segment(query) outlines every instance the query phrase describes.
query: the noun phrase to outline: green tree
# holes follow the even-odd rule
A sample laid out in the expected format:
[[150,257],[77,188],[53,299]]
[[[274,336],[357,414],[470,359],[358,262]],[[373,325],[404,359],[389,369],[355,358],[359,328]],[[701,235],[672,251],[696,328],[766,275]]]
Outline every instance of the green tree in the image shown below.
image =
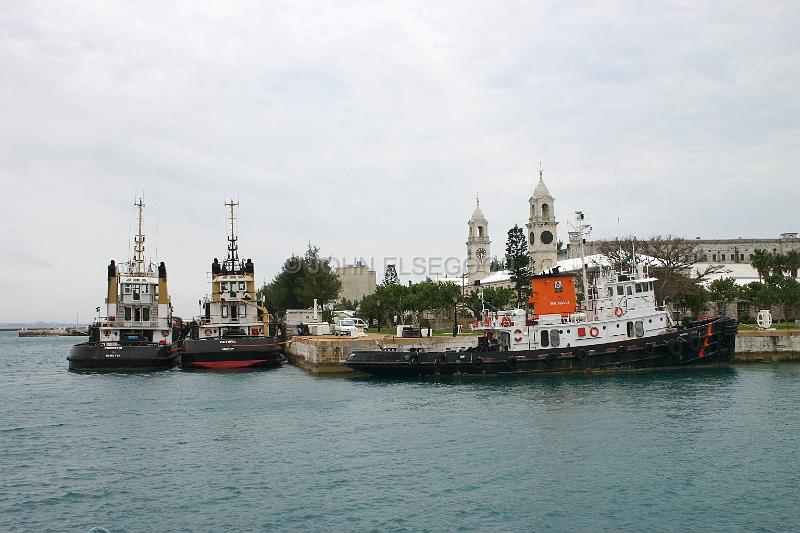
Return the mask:
[[772,275],[780,277],[784,276],[784,271],[788,270],[787,265],[788,262],[786,256],[781,254],[779,254],[772,257]]
[[774,303],[774,293],[765,283],[759,282],[752,282],[740,288],[740,298],[752,306],[756,312],[761,309],[769,309]]
[[[382,308],[388,315],[390,322],[395,323],[405,324],[405,313],[411,310],[410,292],[407,286],[397,283],[388,285],[383,284],[376,289],[376,294],[381,302]],[[394,321],[394,317],[397,317],[397,322]]]
[[789,308],[795,309],[800,306],[800,282],[793,278],[781,276],[772,276],[767,281],[766,285],[772,296],[774,303],[781,308],[788,329],[788,322],[790,317]]
[[800,270],[800,250],[791,250],[784,255],[785,261],[784,266],[792,278],[798,278],[798,270]]
[[279,315],[284,315],[287,309],[311,307],[315,298],[322,303],[333,301],[338,295],[341,289],[341,282],[332,267],[330,258],[320,258],[319,249],[309,244],[307,251],[303,257],[293,255],[285,261],[281,270],[271,282],[260,289],[259,294],[271,311]]
[[359,316],[366,321],[371,326],[373,320],[377,320],[379,331],[381,326],[385,324],[387,317],[387,313],[380,298],[380,296],[377,292],[366,296],[362,300],[358,308]]
[[389,264],[386,266],[385,273],[383,283],[386,286],[399,284],[399,278],[394,264]]
[[714,303],[718,315],[725,315],[729,305],[736,301],[740,296],[740,291],[738,286],[736,285],[735,278],[729,277],[715,279],[709,285],[709,295],[710,301]]
[[707,306],[710,299],[710,293],[704,287],[697,285],[682,293],[676,295],[675,300],[677,304],[689,310],[696,319],[700,314],[707,309]]
[[773,256],[763,249],[756,249],[754,255],[751,261],[751,265],[755,268],[759,276],[759,281],[762,281],[766,279],[772,269],[773,260]]
[[506,266],[511,275],[511,280],[514,284],[514,289],[517,299],[517,306],[522,307],[523,300],[530,296],[532,271],[527,246],[527,240],[524,232],[517,224],[508,231],[506,249]]

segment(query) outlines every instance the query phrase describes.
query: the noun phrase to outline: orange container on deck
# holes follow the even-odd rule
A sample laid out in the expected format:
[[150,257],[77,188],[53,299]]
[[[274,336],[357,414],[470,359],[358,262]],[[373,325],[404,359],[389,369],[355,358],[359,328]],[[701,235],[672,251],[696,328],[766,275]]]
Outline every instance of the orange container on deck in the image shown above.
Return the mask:
[[557,314],[564,316],[574,313],[577,309],[575,283],[575,276],[571,274],[542,274],[533,277],[531,282],[532,296],[528,301],[533,307],[534,318],[540,315]]

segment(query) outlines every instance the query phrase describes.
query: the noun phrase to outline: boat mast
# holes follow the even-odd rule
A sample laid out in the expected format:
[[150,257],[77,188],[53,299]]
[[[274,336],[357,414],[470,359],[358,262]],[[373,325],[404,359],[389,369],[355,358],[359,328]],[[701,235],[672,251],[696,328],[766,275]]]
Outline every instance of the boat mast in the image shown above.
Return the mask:
[[229,269],[233,271],[236,267],[236,263],[238,260],[238,238],[236,234],[236,228],[235,224],[236,218],[236,208],[239,204],[231,198],[225,205],[229,207],[230,211],[229,217],[230,229],[230,233],[228,237],[228,254],[226,262]]
[[589,226],[584,223],[584,215],[582,211],[576,211],[576,225],[575,227],[580,239],[579,244],[581,264],[582,274],[582,282],[584,298],[584,309],[588,310],[589,297],[587,271],[585,259],[585,248],[584,250],[585,237],[591,229],[591,226]]
[[134,252],[134,264],[136,273],[145,273],[144,262],[144,250],[145,236],[143,232],[143,210],[145,206],[141,197],[140,197],[134,205],[137,207],[138,229],[135,237]]

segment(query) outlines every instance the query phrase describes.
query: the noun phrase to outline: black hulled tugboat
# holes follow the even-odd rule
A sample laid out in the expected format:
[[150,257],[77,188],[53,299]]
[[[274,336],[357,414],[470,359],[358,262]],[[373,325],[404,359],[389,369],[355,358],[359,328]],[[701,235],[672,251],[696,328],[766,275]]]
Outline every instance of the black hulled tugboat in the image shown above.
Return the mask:
[[157,267],[144,259],[145,239],[143,232],[143,203],[140,198],[135,205],[138,209],[138,232],[135,238],[134,258],[129,262],[118,265],[112,260],[108,266],[108,283],[106,303],[106,316],[97,318],[89,329],[89,341],[73,346],[68,357],[70,371],[146,371],[172,368],[176,365],[179,352],[173,341],[176,334],[173,327],[173,319],[167,287],[166,265],[162,262]]
[[215,258],[212,264],[212,294],[200,302],[203,314],[191,323],[189,338],[182,340],[181,353],[181,364],[182,368],[223,369],[232,369],[262,366],[276,366],[282,363],[281,345],[276,338],[276,324],[270,321],[269,311],[256,299],[254,266],[251,260],[240,260],[238,254],[238,238],[236,234],[236,208],[238,204],[231,200],[225,205],[229,207],[230,233],[228,237],[227,259],[221,263]]
[[[591,295],[586,306],[579,310],[576,301],[575,275],[555,270],[532,277],[532,316],[521,309],[492,312],[485,310],[475,319],[474,328],[485,332],[477,346],[458,351],[439,352],[380,350],[353,352],[345,363],[352,369],[378,376],[401,376],[475,374],[513,374],[555,372],[652,369],[726,364],[733,360],[737,321],[724,316],[680,325],[675,323],[666,307],[657,305],[653,285],[656,279],[649,276],[641,265],[634,265],[633,272],[618,272],[606,268],[590,287],[583,267],[583,293]],[[581,232],[581,244],[585,226],[580,213],[575,227]]]

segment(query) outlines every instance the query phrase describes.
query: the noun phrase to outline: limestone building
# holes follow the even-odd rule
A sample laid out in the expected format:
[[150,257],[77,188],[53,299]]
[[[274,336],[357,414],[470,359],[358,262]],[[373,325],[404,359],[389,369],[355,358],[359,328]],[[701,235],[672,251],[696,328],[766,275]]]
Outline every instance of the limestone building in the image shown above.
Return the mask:
[[359,261],[356,265],[336,267],[336,273],[342,284],[340,292],[338,296],[338,300],[346,299],[350,301],[360,301],[364,296],[375,293],[376,287],[376,272]]

